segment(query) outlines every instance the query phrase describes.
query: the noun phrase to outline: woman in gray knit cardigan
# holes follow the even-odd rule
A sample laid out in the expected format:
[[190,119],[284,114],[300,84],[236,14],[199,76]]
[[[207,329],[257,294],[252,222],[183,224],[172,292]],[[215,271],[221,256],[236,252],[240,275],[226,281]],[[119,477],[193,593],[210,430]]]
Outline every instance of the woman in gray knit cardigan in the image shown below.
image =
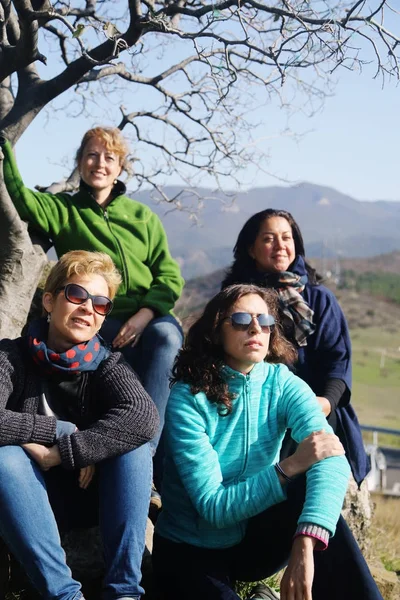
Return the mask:
[[0,340],[0,536],[23,567],[44,599],[81,600],[81,585],[71,577],[60,542],[59,531],[99,520],[105,552],[106,568],[103,596],[106,600],[141,598],[140,571],[151,485],[151,454],[148,442],[155,435],[158,425],[157,410],[135,375],[119,353],[110,353],[97,334],[110,310],[121,278],[111,259],[105,253],[74,251],[64,255],[51,271],[43,295],[43,307],[47,317],[30,323],[26,336],[13,340]]

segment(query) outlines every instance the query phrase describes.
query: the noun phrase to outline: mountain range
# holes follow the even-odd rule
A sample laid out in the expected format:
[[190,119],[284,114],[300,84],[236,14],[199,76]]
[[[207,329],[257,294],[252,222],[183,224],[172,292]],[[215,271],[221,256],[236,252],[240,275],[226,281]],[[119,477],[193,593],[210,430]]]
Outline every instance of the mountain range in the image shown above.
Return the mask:
[[232,250],[241,227],[252,214],[267,208],[285,209],[291,213],[299,224],[305,241],[307,256],[325,259],[337,257],[370,257],[400,249],[400,202],[380,200],[376,201],[359,201],[332,188],[306,183],[301,183],[290,187],[278,186],[256,188],[235,194],[216,192],[207,189],[183,190],[176,187],[168,187],[164,189],[168,197],[173,197],[180,192],[178,206],[154,200],[148,190],[135,195],[135,199],[147,204],[160,216],[167,233],[171,252],[181,265],[183,274],[186,279],[203,275],[230,264],[232,260]]

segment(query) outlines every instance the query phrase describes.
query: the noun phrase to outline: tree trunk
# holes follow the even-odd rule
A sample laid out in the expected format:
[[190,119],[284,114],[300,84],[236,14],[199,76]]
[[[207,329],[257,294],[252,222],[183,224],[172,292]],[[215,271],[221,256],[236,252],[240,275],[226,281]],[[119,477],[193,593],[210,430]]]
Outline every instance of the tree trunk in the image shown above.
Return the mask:
[[21,221],[14,207],[13,207],[3,184],[0,188],[1,197],[0,209],[0,339],[7,337],[12,339],[19,336],[27,318],[30,307],[43,267],[46,262],[46,254],[40,246],[33,245],[28,233],[26,225]]
[[13,339],[19,336],[27,318],[33,296],[44,265],[46,261],[46,257],[43,251],[35,251],[27,232],[24,240],[10,240],[0,251],[0,339],[6,337]]
[[[0,339],[5,337],[12,338],[19,336],[27,318],[33,296],[44,265],[46,261],[46,256],[40,246],[34,246],[29,236],[26,225],[21,221],[13,205],[3,182],[2,173],[2,165],[0,161],[0,318]],[[0,84],[0,119],[7,115],[14,102],[9,78]]]

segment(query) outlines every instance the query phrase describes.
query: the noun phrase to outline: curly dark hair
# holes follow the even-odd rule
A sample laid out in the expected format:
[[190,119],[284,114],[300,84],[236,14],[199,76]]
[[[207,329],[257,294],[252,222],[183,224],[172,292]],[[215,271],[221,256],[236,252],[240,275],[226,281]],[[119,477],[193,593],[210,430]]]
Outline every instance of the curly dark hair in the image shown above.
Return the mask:
[[233,250],[234,256],[234,260],[222,284],[222,288],[235,283],[249,281],[249,275],[255,268],[255,261],[249,254],[249,250],[253,245],[260,230],[262,223],[267,219],[274,217],[280,217],[286,219],[291,227],[295,248],[296,257],[300,255],[304,258],[310,284],[315,285],[319,283],[322,278],[317,273],[315,269],[309,265],[305,259],[305,251],[303,238],[299,226],[291,214],[286,210],[268,208],[251,216],[244,225],[241,230]]
[[179,381],[189,384],[192,395],[203,391],[210,401],[218,404],[220,414],[224,416],[229,414],[232,409],[233,394],[229,390],[228,385],[222,374],[221,369],[224,364],[224,350],[220,342],[219,329],[222,322],[231,307],[241,298],[249,294],[257,294],[264,300],[268,307],[269,313],[275,318],[276,324],[271,332],[268,356],[268,363],[278,363],[293,364],[297,358],[297,352],[292,344],[283,336],[278,315],[278,295],[273,289],[265,289],[251,284],[237,284],[227,287],[221,291],[209,301],[199,319],[190,327],[184,344],[177,357],[172,372],[171,385]]

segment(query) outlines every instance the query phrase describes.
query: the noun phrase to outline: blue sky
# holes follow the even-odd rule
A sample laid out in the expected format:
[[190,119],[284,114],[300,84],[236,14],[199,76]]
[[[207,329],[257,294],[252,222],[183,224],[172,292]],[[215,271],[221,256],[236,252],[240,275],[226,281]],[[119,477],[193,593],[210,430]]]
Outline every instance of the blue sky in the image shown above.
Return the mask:
[[[400,130],[400,88],[395,81],[388,81],[382,90],[381,80],[374,80],[372,66],[360,74],[343,70],[335,72],[338,79],[334,97],[327,98],[324,109],[311,119],[299,113],[290,120],[290,128],[297,133],[308,132],[299,142],[280,134],[280,130],[285,127],[287,117],[274,105],[266,106],[262,119],[263,125],[256,131],[263,149],[270,154],[269,164],[263,169],[291,183],[305,181],[333,187],[360,200],[400,200],[400,185],[398,173]],[[48,184],[68,174],[67,165],[72,166],[72,159],[84,131],[99,120],[91,122],[86,118],[63,119],[60,112],[49,122],[44,111],[34,121],[16,146],[18,163],[26,184],[32,187],[36,184]],[[249,166],[243,176],[247,187],[284,184],[280,181],[253,166]],[[176,179],[170,179],[166,183],[174,184],[179,183]]]

